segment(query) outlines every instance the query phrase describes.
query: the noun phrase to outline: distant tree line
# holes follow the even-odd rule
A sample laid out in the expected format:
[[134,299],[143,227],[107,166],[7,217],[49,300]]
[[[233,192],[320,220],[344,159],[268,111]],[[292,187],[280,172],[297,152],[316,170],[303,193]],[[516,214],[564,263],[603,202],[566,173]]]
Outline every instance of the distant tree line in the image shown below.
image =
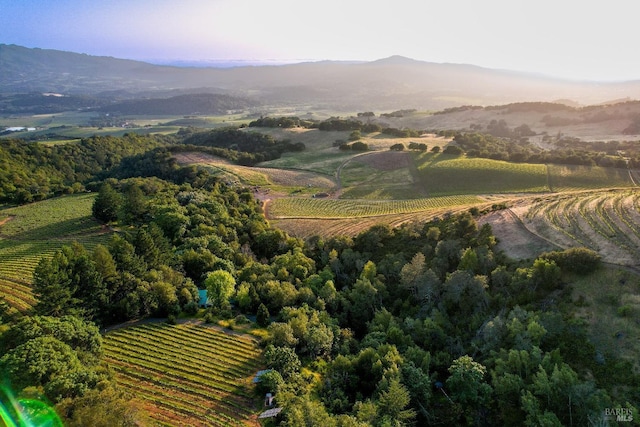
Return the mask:
[[272,137],[258,132],[249,132],[234,128],[223,128],[210,131],[202,132],[184,129],[178,134],[181,138],[181,144],[193,146],[214,147],[226,150],[218,153],[223,157],[228,158],[242,165],[246,165],[250,166],[260,162],[279,158],[283,152],[292,151],[302,151],[306,148],[303,143],[291,143],[289,140],[277,141]]
[[390,113],[384,113],[380,114],[381,117],[396,118],[401,118],[407,115],[409,115],[416,112],[418,110],[414,109],[404,109],[400,110],[394,111]]
[[66,111],[99,107],[110,101],[108,100],[93,96],[81,95],[66,95],[62,96],[54,95],[46,95],[39,92],[35,93],[5,95],[0,100],[1,109],[4,113],[19,114],[47,114],[58,113]]
[[619,149],[625,152],[625,156],[630,156],[629,167],[640,167],[640,143],[619,143],[615,142],[609,143],[583,143],[579,141],[562,139],[555,143],[556,149],[544,150],[531,143],[525,138],[512,139],[495,137],[491,135],[480,133],[465,133],[459,132],[454,137],[453,141],[469,156],[516,162],[565,164],[625,168],[627,167],[627,161],[617,152]]
[[294,116],[286,117],[262,117],[249,123],[248,127],[257,127],[280,128],[288,128],[299,127],[308,128],[312,127],[314,122],[309,120],[302,120],[299,118]]
[[[316,128],[323,131],[358,131],[366,133],[380,132],[393,137],[403,138],[418,137],[424,133],[424,131],[411,129],[401,129],[386,127],[378,123],[364,122],[360,120],[352,119],[343,119],[335,117],[321,121],[301,120],[296,117],[283,117],[277,118],[263,117],[250,123],[249,127],[280,127],[284,128],[293,127]],[[358,113],[358,118],[369,118],[375,115],[371,112]]]
[[122,115],[184,115],[197,114],[222,115],[234,110],[242,110],[255,105],[255,101],[251,101],[244,98],[222,94],[211,94],[203,93],[201,94],[190,94],[180,95],[168,98],[135,99],[116,103],[111,103],[100,108],[97,110],[106,113],[116,113]]
[[380,132],[395,137],[403,138],[418,137],[424,133],[423,131],[410,129],[401,129],[385,127],[377,123],[366,123],[358,120],[333,118],[321,122],[317,125],[319,130],[328,131],[358,131],[367,133]]

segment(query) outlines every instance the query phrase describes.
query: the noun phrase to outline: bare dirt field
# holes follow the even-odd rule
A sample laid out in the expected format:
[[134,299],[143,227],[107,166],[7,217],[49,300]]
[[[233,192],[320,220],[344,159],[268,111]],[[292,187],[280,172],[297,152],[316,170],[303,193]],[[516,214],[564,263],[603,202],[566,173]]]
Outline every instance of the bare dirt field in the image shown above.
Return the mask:
[[542,252],[558,249],[560,248],[547,240],[533,233],[526,228],[516,214],[510,209],[503,209],[505,210],[494,211],[481,217],[478,221],[478,225],[481,226],[487,223],[491,225],[494,234],[498,240],[497,249],[504,252],[509,257],[515,259],[534,259]]
[[411,164],[411,159],[408,153],[396,151],[384,151],[380,152],[376,152],[361,156],[354,160],[376,169],[386,171],[395,170],[409,167]]
[[232,163],[223,158],[199,152],[181,152],[177,153],[174,153],[173,156],[181,165],[196,164],[207,164],[211,163],[226,164],[230,164]]

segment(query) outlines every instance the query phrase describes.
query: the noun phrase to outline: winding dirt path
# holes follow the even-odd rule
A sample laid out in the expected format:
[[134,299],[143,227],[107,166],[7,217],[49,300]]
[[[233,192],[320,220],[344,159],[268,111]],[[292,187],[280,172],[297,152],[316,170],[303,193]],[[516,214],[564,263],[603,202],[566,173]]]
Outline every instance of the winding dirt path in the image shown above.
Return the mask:
[[1,220],[0,221],[0,227],[4,225],[15,218],[15,215],[11,215]]
[[342,193],[341,176],[342,171],[345,166],[350,162],[359,157],[360,157],[377,153],[380,153],[380,151],[371,151],[367,152],[359,153],[349,158],[339,165],[335,173],[336,189],[333,193],[330,198],[335,199],[339,199]]

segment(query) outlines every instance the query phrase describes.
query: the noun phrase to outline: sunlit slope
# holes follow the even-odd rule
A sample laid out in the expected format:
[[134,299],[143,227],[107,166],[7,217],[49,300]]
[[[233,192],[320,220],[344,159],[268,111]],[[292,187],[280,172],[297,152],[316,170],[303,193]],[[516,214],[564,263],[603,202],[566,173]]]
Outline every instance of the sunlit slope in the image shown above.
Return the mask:
[[416,159],[418,174],[420,179],[427,192],[431,195],[476,194],[539,192],[549,191],[546,166],[542,164],[515,163],[479,158],[453,157],[445,154],[433,155],[429,154]]
[[411,213],[432,210],[439,210],[461,206],[470,206],[485,202],[482,198],[474,196],[449,196],[429,198],[404,200],[364,200],[293,198],[280,198],[273,201],[269,206],[269,215],[274,218],[354,218]]
[[416,166],[423,185],[431,195],[514,193],[529,193],[551,191],[570,191],[574,190],[631,187],[636,185],[629,170],[625,169],[590,166],[516,163],[480,158],[454,157],[442,154],[424,154],[416,158]]
[[640,193],[636,190],[607,190],[559,194],[539,197],[514,209],[529,230],[564,248],[583,246],[599,252],[604,260],[616,264],[632,266],[640,266]]
[[256,410],[253,406],[252,378],[261,367],[260,348],[252,337],[226,333],[216,328],[193,324],[168,325],[164,324],[143,324],[110,332],[104,337],[105,361],[116,372],[116,381],[140,400],[152,419],[160,425],[171,426],[211,426],[234,427],[255,425]]
[[108,231],[92,218],[91,209],[95,194],[78,194],[55,198],[20,206],[0,210],[0,219],[3,223],[0,227],[0,294],[4,295],[9,304],[19,310],[25,310],[35,302],[29,288],[35,268],[42,257],[48,257],[63,246],[76,241],[90,249],[99,243],[104,242],[108,239]]

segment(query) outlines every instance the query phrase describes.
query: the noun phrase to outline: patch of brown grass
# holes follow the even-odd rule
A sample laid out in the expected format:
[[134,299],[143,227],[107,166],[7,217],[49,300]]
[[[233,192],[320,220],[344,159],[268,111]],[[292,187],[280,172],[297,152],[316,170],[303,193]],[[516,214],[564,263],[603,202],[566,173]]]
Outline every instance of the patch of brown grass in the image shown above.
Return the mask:
[[378,170],[388,171],[400,169],[409,167],[411,163],[411,159],[409,153],[397,151],[381,151],[357,157],[353,161],[364,164]]

